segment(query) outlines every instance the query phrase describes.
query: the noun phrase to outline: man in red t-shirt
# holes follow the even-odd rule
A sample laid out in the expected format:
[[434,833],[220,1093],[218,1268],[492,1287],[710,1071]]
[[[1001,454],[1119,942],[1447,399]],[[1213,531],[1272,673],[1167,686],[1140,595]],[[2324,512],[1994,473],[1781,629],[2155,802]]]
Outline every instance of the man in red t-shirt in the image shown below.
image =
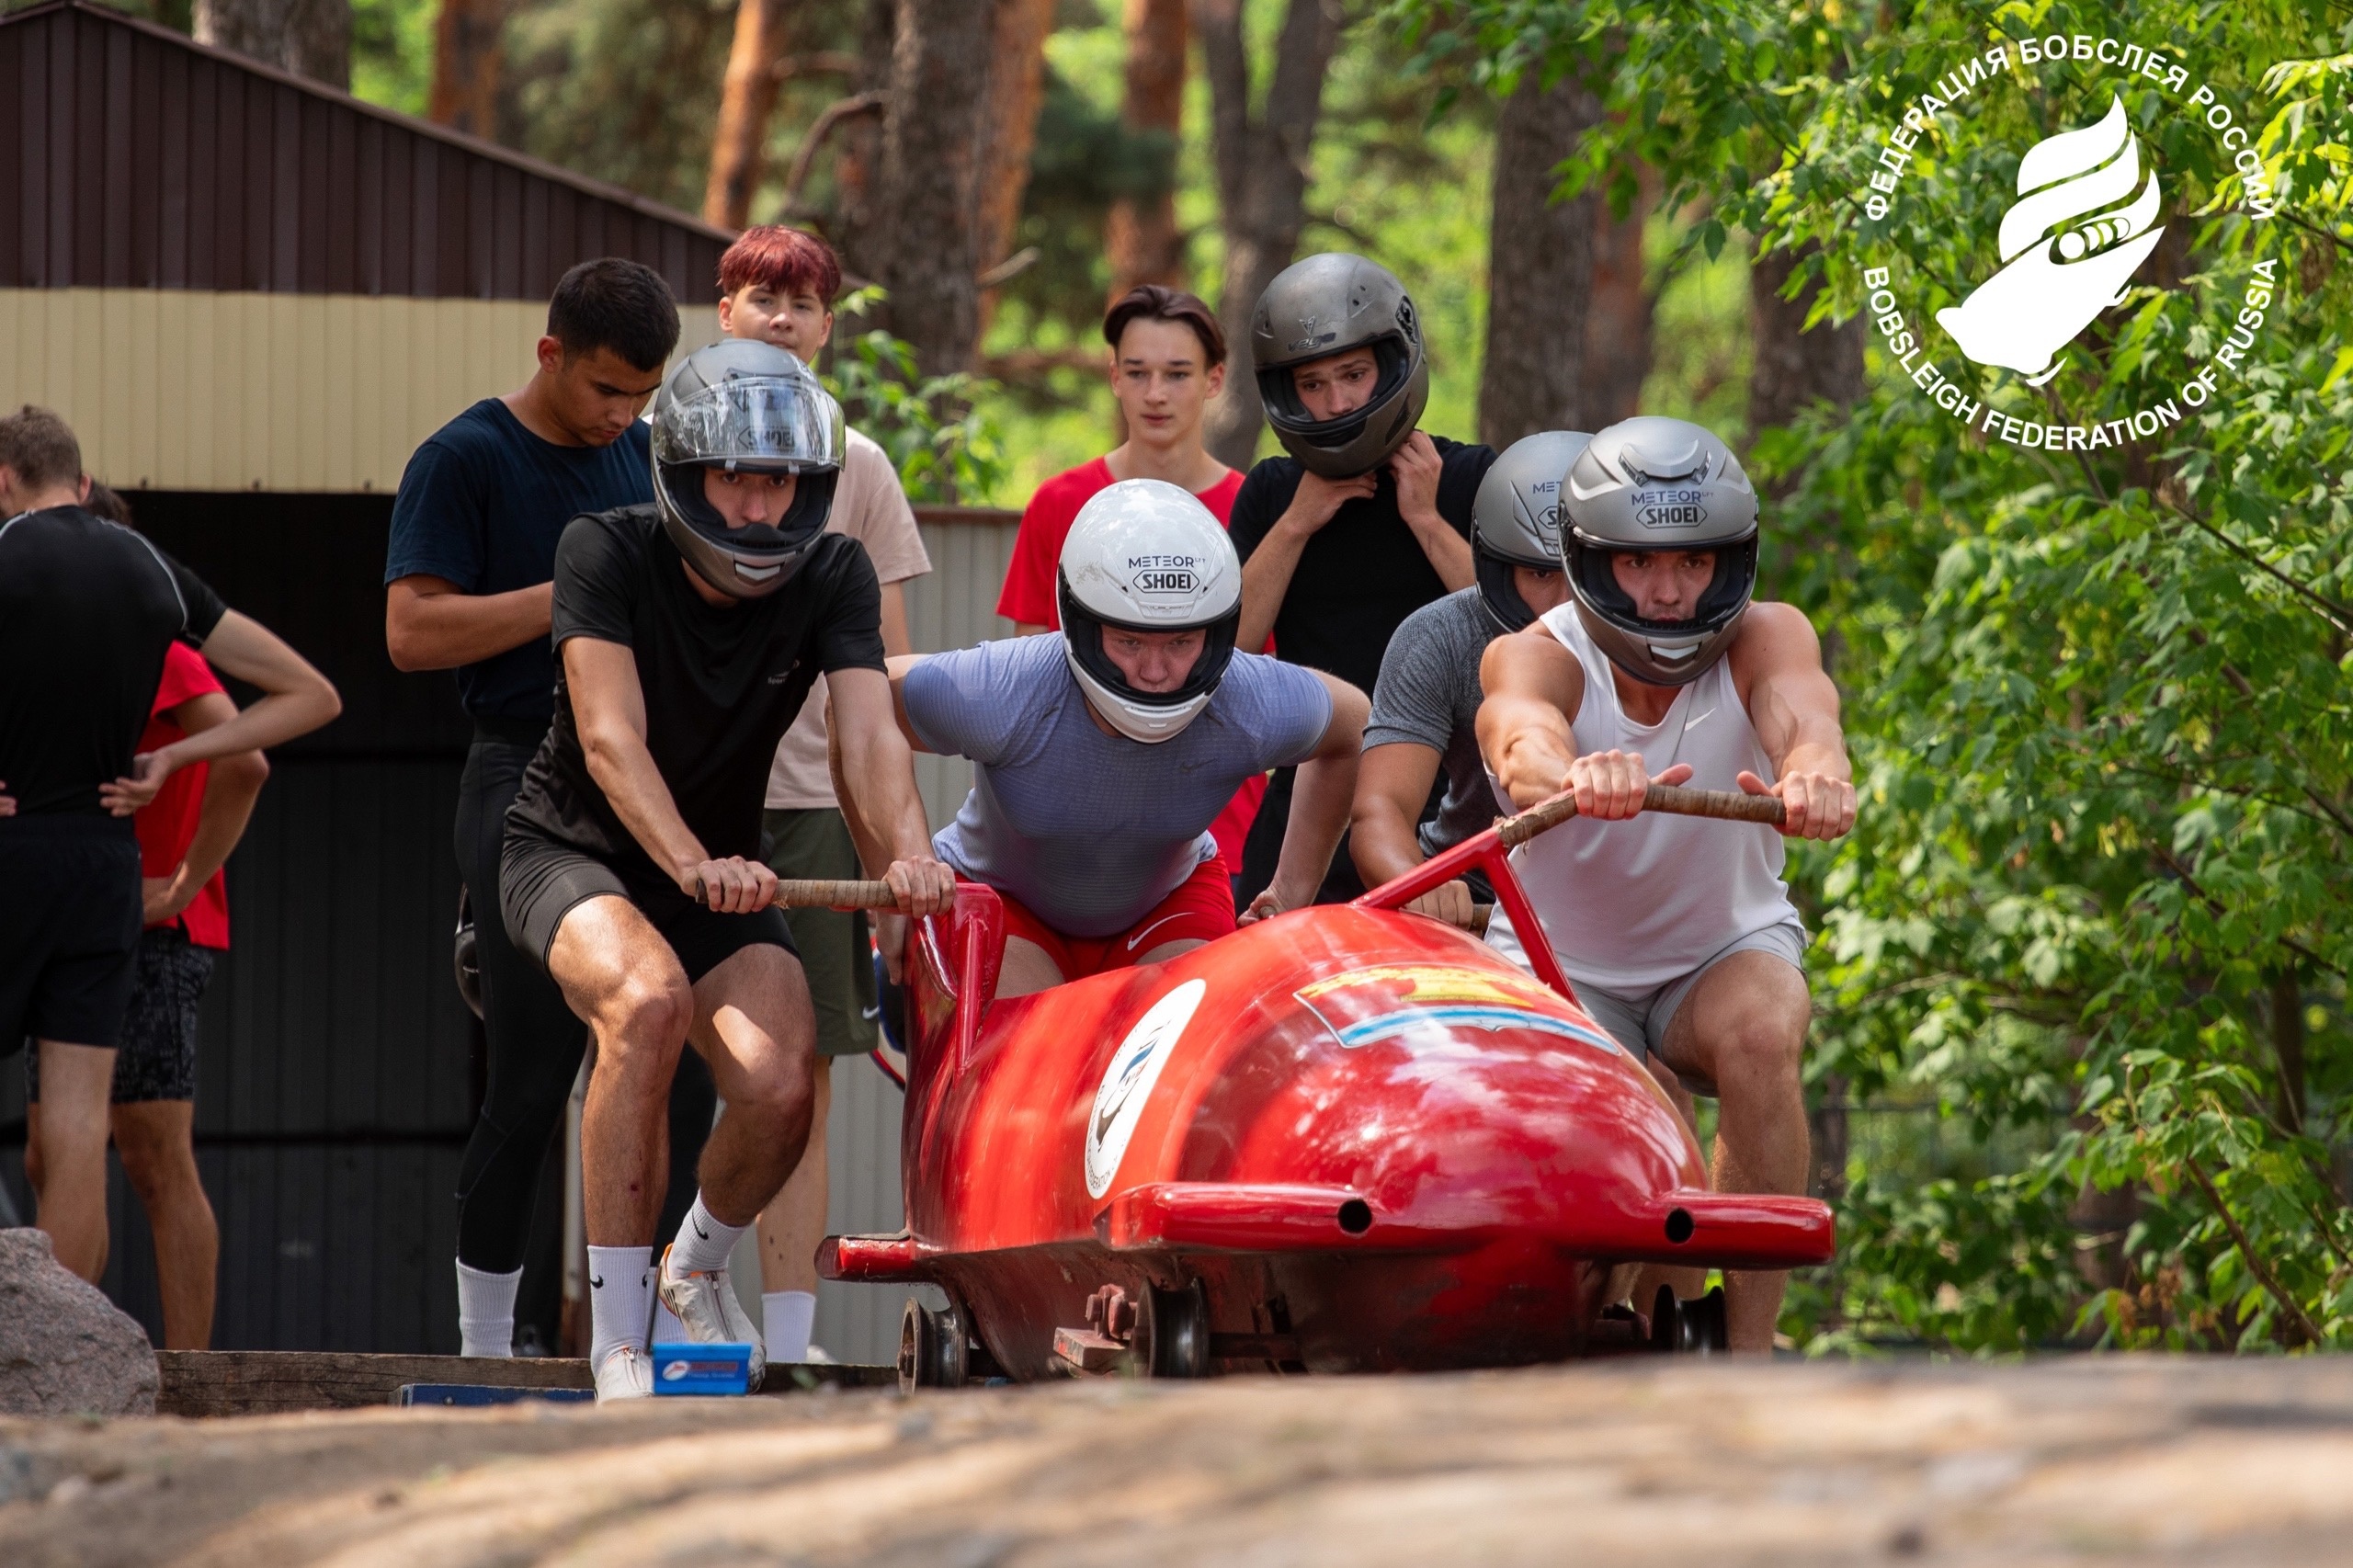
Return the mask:
[[[1124,418],[1129,438],[1107,455],[1051,478],[1038,488],[1023,515],[996,613],[1014,621],[1020,636],[1060,629],[1056,568],[1074,521],[1086,502],[1118,481],[1160,479],[1192,492],[1222,523],[1227,523],[1244,476],[1208,453],[1202,439],[1203,412],[1225,383],[1226,343],[1215,315],[1197,295],[1146,283],[1131,290],[1110,307],[1104,321],[1111,389]],[[1267,786],[1263,777],[1245,783],[1210,828],[1231,876],[1242,866],[1242,849]]]
[[[198,1349],[209,1346],[214,1305],[219,1232],[192,1153],[198,1011],[218,952],[228,949],[228,911],[221,868],[241,836],[268,767],[259,752],[246,752],[178,769],[133,820],[141,852],[143,925],[136,954],[136,977],[121,1045],[113,1065],[109,1130],[127,1176],[145,1209],[153,1238],[163,1309],[165,1349]],[[169,645],[150,718],[135,750],[152,752],[235,717],[238,710],[202,656],[181,642]],[[36,1118],[28,1118],[27,1173],[37,1192],[44,1183]],[[27,1100],[39,1101],[39,1052],[27,1053]],[[106,516],[95,492],[88,506]]]

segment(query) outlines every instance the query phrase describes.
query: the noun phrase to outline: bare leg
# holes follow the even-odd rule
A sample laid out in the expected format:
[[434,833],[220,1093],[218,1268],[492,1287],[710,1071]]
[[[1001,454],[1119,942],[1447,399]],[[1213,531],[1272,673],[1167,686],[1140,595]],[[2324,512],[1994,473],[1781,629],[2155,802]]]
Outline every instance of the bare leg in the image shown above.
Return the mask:
[[[1669,1066],[1714,1083],[1720,1105],[1712,1184],[1719,1191],[1802,1194],[1806,1187],[1810,1143],[1800,1071],[1812,1004],[1802,972],[1768,952],[1735,953],[1701,978],[1669,1026],[1664,1054]],[[1734,1351],[1768,1352],[1771,1347],[1787,1275],[1784,1271],[1726,1273],[1730,1341]]]
[[34,1045],[40,1052],[40,1099],[32,1105],[28,1120],[37,1126],[40,1147],[35,1181],[38,1226],[50,1235],[58,1262],[92,1284],[104,1273],[108,1249],[106,1153],[114,1050],[43,1040]]
[[995,994],[1002,999],[1032,994],[1063,983],[1064,977],[1043,948],[1020,937],[1007,937]]
[[813,1063],[813,1084],[810,1130],[800,1164],[775,1198],[761,1213],[759,1222],[762,1290],[768,1293],[790,1290],[815,1293],[818,1282],[814,1255],[825,1233],[829,1189],[827,1165],[826,1123],[830,1104],[830,1058],[816,1057]]
[[697,1000],[675,955],[642,914],[622,898],[602,895],[579,904],[565,915],[549,952],[549,967],[575,1014],[589,1023],[597,1044],[582,1119],[583,1205],[587,1242],[596,1246],[653,1245],[663,1193],[667,1095],[679,1052],[694,1020]]
[[714,1218],[728,1225],[748,1225],[780,1190],[802,1158],[812,1128],[814,1016],[804,975],[798,959],[780,947],[761,945],[741,949],[693,986],[694,1025],[689,1038],[706,1058],[725,1107],[705,1146],[699,1171],[703,1202]]
[[208,1349],[214,1310],[219,1236],[215,1217],[203,1187],[192,1150],[192,1101],[161,1100],[117,1105],[112,1111],[113,1136],[129,1181],[142,1201],[153,1237],[164,1318],[163,1349]]

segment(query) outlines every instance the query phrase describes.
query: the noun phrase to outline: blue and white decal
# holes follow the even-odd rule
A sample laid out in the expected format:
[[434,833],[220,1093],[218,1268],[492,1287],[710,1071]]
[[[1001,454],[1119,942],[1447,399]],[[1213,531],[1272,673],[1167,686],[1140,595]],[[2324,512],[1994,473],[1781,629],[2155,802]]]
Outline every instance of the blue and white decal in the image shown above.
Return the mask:
[[1199,978],[1186,982],[1154,1002],[1111,1056],[1088,1118],[1085,1147],[1084,1168],[1089,1196],[1100,1199],[1108,1190],[1161,1072],[1207,991],[1207,981]]

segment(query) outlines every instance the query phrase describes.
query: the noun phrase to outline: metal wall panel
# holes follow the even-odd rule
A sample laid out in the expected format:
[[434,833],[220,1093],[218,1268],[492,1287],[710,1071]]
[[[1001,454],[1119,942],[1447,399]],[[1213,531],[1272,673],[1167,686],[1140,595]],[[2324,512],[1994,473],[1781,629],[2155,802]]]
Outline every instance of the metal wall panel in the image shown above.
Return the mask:
[[[370,106],[318,85],[82,0],[63,0],[0,17],[0,82],[12,88],[14,135],[0,142],[0,288],[134,288],[543,301],[564,268],[597,254],[621,254],[662,271],[681,301],[709,299],[728,234],[693,217],[487,142]],[[527,244],[525,213],[560,191],[585,219],[552,243]]]
[[[414,449],[450,417],[479,398],[508,392],[529,378],[545,321],[544,301],[84,289],[0,289],[0,407],[29,402],[54,409],[76,427],[89,470],[124,490],[391,493]],[[699,347],[718,337],[715,305],[681,309],[681,348]]]
[[[1017,514],[1003,513],[943,521],[923,521],[919,527],[933,572],[904,585],[911,641],[917,652],[947,651],[1013,635],[1013,624],[995,612],[1017,530]],[[917,756],[917,781],[932,825],[937,829],[951,820],[972,785],[971,765],[963,759]]]

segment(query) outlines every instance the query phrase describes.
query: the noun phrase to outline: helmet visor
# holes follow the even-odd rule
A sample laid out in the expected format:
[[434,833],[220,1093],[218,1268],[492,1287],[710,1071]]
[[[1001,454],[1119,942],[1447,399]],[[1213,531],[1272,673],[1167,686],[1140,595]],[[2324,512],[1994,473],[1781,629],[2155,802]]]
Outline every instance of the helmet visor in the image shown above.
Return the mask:
[[664,407],[652,434],[654,459],[659,464],[716,466],[736,471],[801,473],[839,469],[845,442],[844,420],[838,403],[811,379],[732,376]]

